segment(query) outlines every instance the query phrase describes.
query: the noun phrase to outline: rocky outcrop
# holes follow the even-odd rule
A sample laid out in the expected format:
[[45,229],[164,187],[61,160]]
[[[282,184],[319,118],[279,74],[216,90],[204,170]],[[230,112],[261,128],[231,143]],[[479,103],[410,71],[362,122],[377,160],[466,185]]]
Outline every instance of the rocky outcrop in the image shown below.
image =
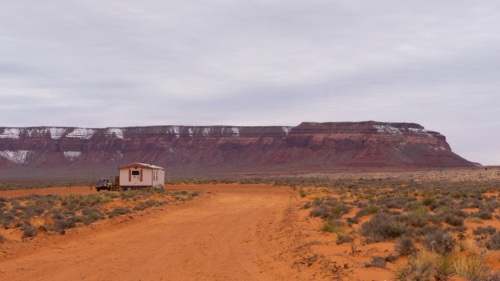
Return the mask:
[[472,167],[472,163],[453,153],[444,136],[436,132],[426,130],[418,124],[406,123],[385,123],[369,121],[363,122],[322,123],[305,122],[295,127],[278,126],[264,127],[214,126],[162,126],[115,128],[80,128],[58,127],[0,128],[0,176],[23,170],[38,171],[38,177],[45,168],[63,174],[76,173],[99,169],[115,169],[116,166],[138,161],[164,166],[169,172],[191,176],[210,174],[254,173],[277,172],[326,172],[330,170],[342,168],[377,167],[415,168],[424,167]]

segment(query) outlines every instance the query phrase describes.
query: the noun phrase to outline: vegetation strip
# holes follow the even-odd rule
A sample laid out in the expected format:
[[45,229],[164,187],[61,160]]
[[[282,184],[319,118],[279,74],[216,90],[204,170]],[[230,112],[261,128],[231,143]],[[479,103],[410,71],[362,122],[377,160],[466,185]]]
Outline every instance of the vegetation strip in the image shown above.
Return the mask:
[[[357,242],[363,245],[384,242],[394,242],[394,251],[383,257],[374,256],[365,266],[385,268],[388,261],[396,264],[393,274],[394,280],[443,280],[454,275],[473,280],[500,280],[500,274],[487,263],[489,251],[500,250],[500,233],[492,224],[500,219],[500,182],[449,182],[445,181],[425,182],[390,180],[360,179],[355,180],[332,181],[318,180],[318,184],[312,184],[308,187],[300,183],[295,185],[300,197],[307,199],[302,209],[308,209],[310,218],[319,218],[323,221],[320,230],[326,233],[333,233],[336,237],[336,244],[351,243],[354,250]],[[401,256],[407,256],[408,263],[396,262]],[[357,234],[361,239],[356,240]]]
[[[53,232],[63,234],[68,229],[91,224],[96,221],[123,215],[176,201],[187,201],[198,196],[199,192],[178,191],[172,192],[150,188],[145,190],[130,190],[118,192],[104,192],[88,195],[76,195],[72,194],[64,196],[58,195],[33,195],[21,197],[9,198],[0,197],[0,226],[3,230],[18,229],[22,230],[22,239],[34,237],[41,232],[46,233]],[[0,233],[0,244],[7,239]]]

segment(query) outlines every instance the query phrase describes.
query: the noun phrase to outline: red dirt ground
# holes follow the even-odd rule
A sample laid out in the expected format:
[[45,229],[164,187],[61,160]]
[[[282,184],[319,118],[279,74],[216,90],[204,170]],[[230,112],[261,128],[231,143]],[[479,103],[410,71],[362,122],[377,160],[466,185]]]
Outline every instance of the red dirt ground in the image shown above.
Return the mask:
[[[229,280],[390,280],[394,264],[388,264],[388,268],[366,268],[365,264],[370,262],[372,255],[385,256],[394,251],[394,244],[389,242],[361,245],[358,236],[355,250],[349,243],[336,246],[334,234],[320,232],[321,220],[308,217],[309,211],[302,208],[308,198],[300,198],[299,193],[291,188],[260,184],[251,185],[231,184],[183,185],[167,186],[168,190],[201,191],[201,196],[186,202],[171,202],[163,206],[91,224],[91,226],[67,230],[65,235],[48,235],[23,242],[19,240],[12,240],[0,245],[0,280]],[[34,194],[91,194],[97,192],[87,186],[82,187],[33,189],[0,191],[0,197],[10,197]],[[488,260],[495,270],[500,268],[500,251],[494,251]],[[454,276],[451,280],[464,280]]]
[[[302,270],[293,264],[294,257],[289,252],[299,242],[297,234],[285,235],[290,231],[295,219],[292,205],[296,202],[296,194],[289,189],[263,185],[184,185],[174,187],[180,190],[195,190],[204,192],[201,197],[183,204],[172,204],[155,209],[92,224],[91,226],[67,231],[66,235],[52,235],[36,238],[27,242],[10,241],[0,245],[0,280],[313,280],[322,280],[314,270]],[[63,194],[72,193],[68,188],[1,191],[0,196],[18,196],[22,193]],[[77,194],[96,192],[86,187],[70,188]]]

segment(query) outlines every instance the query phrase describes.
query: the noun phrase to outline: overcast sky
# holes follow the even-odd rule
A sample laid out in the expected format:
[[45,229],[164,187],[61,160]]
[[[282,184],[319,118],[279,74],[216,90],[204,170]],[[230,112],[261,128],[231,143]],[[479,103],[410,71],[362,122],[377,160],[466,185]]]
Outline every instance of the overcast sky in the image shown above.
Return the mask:
[[0,7],[0,126],[29,126],[112,127],[162,125],[297,125],[303,121],[329,122],[344,121],[362,121],[413,122],[445,135],[454,152],[472,161],[490,165],[500,163],[500,1],[387,1],[279,0],[243,1],[98,0],[3,1]]

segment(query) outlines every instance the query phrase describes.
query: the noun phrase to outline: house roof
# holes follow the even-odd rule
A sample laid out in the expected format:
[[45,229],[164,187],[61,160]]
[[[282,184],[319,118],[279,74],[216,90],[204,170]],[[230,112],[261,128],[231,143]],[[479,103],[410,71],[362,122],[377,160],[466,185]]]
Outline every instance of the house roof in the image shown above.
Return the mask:
[[154,169],[159,169],[163,170],[164,168],[162,167],[150,164],[142,163],[138,162],[134,162],[123,166],[120,166],[119,169],[134,167],[138,167]]

